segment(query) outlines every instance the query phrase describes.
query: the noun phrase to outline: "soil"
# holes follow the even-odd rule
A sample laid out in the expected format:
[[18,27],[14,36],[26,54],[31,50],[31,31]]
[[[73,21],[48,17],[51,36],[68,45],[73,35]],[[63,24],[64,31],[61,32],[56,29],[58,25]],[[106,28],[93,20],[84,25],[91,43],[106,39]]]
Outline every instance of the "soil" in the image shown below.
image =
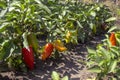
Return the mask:
[[[1,72],[0,75],[0,80],[51,80],[51,75],[52,71],[57,71],[60,75],[60,77],[66,76],[66,74],[69,78],[69,80],[85,80],[90,79],[95,77],[97,75],[94,73],[90,73],[87,69],[85,61],[86,62],[87,51],[86,47],[91,47],[95,48],[95,46],[99,43],[101,43],[101,40],[105,38],[103,35],[94,37],[93,40],[92,40],[89,42],[83,43],[85,44],[72,45],[73,47],[69,48],[72,50],[68,50],[68,51],[64,53],[60,53],[61,55],[62,56],[56,59],[52,58],[50,58],[45,61],[41,61],[41,59],[36,59],[35,69],[31,71],[26,72],[22,73],[24,72],[14,71],[9,71]],[[42,40],[40,40],[40,45],[44,45],[45,43],[44,39]]]

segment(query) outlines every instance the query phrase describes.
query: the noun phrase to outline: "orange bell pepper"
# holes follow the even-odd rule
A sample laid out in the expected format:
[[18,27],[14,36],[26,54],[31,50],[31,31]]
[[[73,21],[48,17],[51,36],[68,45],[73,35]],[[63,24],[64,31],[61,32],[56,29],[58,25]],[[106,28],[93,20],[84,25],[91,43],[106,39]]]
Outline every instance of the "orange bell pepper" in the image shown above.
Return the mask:
[[113,31],[110,36],[110,42],[112,46],[116,46],[117,44],[116,45],[116,40],[115,33]]
[[55,42],[54,40],[54,45],[55,49],[56,49],[61,52],[68,50],[67,49],[61,41],[62,40],[56,40]]
[[45,46],[44,50],[42,54],[42,60],[46,60],[51,54],[53,51],[54,47],[52,43],[47,43]]

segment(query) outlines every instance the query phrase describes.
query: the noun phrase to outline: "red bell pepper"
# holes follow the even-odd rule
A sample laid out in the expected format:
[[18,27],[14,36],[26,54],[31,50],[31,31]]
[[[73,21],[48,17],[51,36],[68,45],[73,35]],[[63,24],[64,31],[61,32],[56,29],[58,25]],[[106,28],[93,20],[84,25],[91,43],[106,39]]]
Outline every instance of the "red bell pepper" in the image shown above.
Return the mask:
[[33,51],[32,47],[27,48],[29,49],[25,48],[22,48],[23,61],[24,61],[27,67],[31,70],[35,69],[34,68],[34,60]]

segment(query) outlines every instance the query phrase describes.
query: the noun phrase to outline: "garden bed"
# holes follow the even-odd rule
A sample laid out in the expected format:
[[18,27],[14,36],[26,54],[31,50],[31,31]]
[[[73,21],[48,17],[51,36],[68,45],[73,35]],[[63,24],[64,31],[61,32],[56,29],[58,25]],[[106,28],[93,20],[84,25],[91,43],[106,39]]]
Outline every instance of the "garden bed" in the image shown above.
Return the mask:
[[[120,52],[120,32],[119,28],[120,22],[119,20],[120,12],[119,6],[117,5],[113,7],[114,2],[107,1],[104,3],[98,3],[85,0],[87,2],[85,3],[75,0],[68,0],[64,1],[58,0],[31,0],[22,0],[24,1],[18,0],[10,1],[0,1],[0,40],[0,79],[5,80],[9,79],[14,80],[60,80],[59,77],[61,78],[65,77],[65,80],[85,80],[94,79],[99,80],[116,79],[120,78],[119,74],[120,72],[119,66],[120,60],[119,50]],[[93,70],[93,72],[89,72],[89,70]],[[53,74],[54,71],[58,72]],[[115,24],[115,22],[118,18],[118,20]]]
[[[85,61],[86,62],[87,50],[86,48],[87,46],[95,48],[95,46],[99,43],[101,43],[101,40],[105,38],[103,34],[102,35],[94,37],[94,39],[89,42],[89,41],[83,44],[73,45],[75,46],[70,49],[72,50],[70,50],[66,53],[60,53],[62,54],[60,60],[59,58],[57,59],[50,58],[45,61],[40,61],[42,60],[38,59],[36,61],[35,69],[31,71],[26,72],[14,71],[9,71],[1,72],[0,75],[0,79],[4,80],[7,79],[18,79],[22,80],[20,79],[27,80],[31,79],[34,80],[51,80],[51,75],[52,71],[56,71],[61,74],[59,75],[62,77],[66,75],[70,78],[68,79],[75,80],[85,80],[90,78],[94,78],[95,74],[96,73],[90,73],[87,69],[85,63],[86,65]],[[45,40],[41,40],[40,43],[40,45],[44,45],[45,44]]]

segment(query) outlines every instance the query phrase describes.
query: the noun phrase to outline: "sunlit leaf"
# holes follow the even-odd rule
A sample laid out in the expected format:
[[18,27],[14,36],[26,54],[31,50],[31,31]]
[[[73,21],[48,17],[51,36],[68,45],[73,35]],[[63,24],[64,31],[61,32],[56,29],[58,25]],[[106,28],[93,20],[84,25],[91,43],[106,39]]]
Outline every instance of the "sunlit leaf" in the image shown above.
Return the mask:
[[0,16],[0,18],[4,17],[7,12],[8,9],[6,7],[6,9],[1,11]]
[[39,7],[45,9],[50,15],[51,11],[51,10],[39,0],[35,0],[39,5]]
[[62,80],[69,80],[68,76],[66,76],[61,79]]
[[101,54],[104,58],[108,59],[112,58],[110,56],[110,52],[106,49],[100,46],[99,47],[99,48],[101,52]]
[[106,20],[105,21],[105,22],[109,22],[117,20],[116,19],[116,17],[111,17]]
[[52,80],[60,80],[59,74],[55,71],[53,71],[51,76],[52,78]]
[[81,22],[77,21],[78,26],[81,28],[83,28],[83,26],[79,23]]
[[95,17],[96,16],[96,12],[92,11],[90,12],[91,16]]
[[119,51],[120,53],[120,49],[117,47],[111,47],[110,49],[112,53],[111,52],[111,57],[116,56],[120,56]]
[[66,11],[64,10],[62,13],[63,17],[64,16],[66,15]]
[[95,55],[96,51],[95,50],[88,47],[87,48],[88,52],[90,53],[94,53]]
[[112,32],[114,30],[118,28],[115,26],[114,26],[110,27],[110,29],[108,31],[108,33]]
[[26,32],[24,32],[22,36],[24,41],[23,42],[24,47],[29,50],[29,46],[27,38],[28,33]]
[[110,72],[114,72],[117,65],[117,60],[114,60],[110,62],[109,71]]
[[90,72],[100,73],[101,71],[100,67],[96,66],[94,66],[90,68],[87,70]]
[[3,23],[0,27],[0,32],[2,32],[6,30],[6,29],[9,25],[9,23]]
[[97,7],[96,10],[99,11],[100,11],[100,7]]
[[24,4],[20,4],[22,3],[18,1],[14,1],[10,4],[9,11],[12,11],[14,9],[22,9],[23,11],[23,9],[22,5]]
[[85,79],[88,80],[96,80],[96,78],[92,78],[90,79]]

